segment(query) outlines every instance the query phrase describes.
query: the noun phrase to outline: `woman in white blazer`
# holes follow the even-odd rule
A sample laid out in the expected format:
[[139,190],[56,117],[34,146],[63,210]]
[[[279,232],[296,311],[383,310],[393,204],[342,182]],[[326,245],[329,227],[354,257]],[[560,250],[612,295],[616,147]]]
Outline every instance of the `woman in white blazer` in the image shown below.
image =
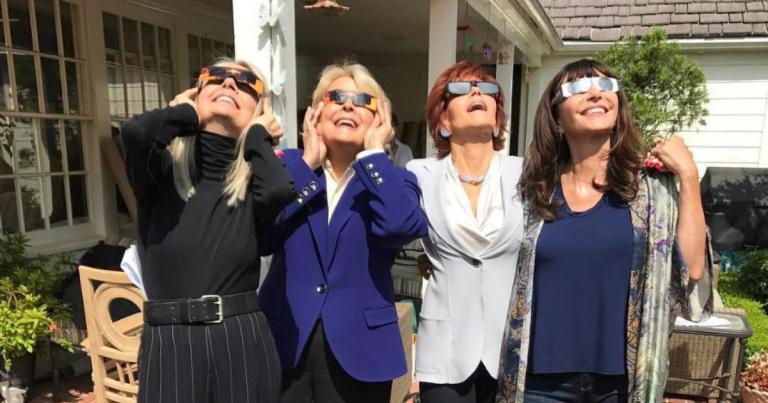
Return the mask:
[[503,149],[506,117],[503,108],[503,93],[493,77],[475,63],[462,61],[449,68],[438,77],[428,97],[426,108],[430,132],[438,151],[437,157],[413,160],[406,167],[417,176],[422,192],[422,205],[429,220],[429,235],[421,240],[432,269],[421,312],[416,351],[416,377],[420,382],[421,402],[470,403],[492,402],[495,394],[500,349],[507,311],[523,229],[522,205],[517,195],[517,184],[522,168],[522,158],[501,155],[495,151]]

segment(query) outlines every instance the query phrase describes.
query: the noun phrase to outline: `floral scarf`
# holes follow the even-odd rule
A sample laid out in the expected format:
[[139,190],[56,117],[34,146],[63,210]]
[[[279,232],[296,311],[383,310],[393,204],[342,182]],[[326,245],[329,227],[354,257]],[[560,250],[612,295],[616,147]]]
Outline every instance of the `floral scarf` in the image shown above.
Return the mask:
[[[692,321],[699,321],[707,317],[712,310],[712,257],[708,238],[705,274],[696,284],[689,283],[688,269],[684,264],[676,238],[678,192],[673,174],[642,173],[638,176],[639,186],[637,197],[629,203],[634,236],[633,262],[630,277],[626,330],[627,338],[626,358],[629,389],[629,401],[635,403],[653,403],[661,401],[668,372],[668,341],[676,313]],[[522,403],[524,399],[525,378],[531,330],[535,253],[536,245],[543,223],[526,205],[525,232],[519,258],[501,351],[497,403]]]

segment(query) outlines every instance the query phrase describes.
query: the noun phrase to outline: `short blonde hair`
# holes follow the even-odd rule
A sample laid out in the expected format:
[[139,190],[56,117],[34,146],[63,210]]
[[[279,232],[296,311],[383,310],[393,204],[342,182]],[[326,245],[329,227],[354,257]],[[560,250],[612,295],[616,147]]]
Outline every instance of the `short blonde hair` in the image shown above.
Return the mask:
[[383,89],[378,83],[368,69],[363,65],[349,61],[342,62],[326,66],[321,73],[318,83],[312,94],[312,106],[315,107],[323,100],[325,94],[333,82],[340,78],[347,77],[351,78],[361,90],[377,98],[380,103],[386,103],[389,107],[391,115],[391,104],[389,99]]
[[[176,137],[168,146],[169,151],[171,155],[175,187],[180,197],[187,202],[195,193],[195,187],[192,179],[195,175],[195,136]],[[224,186],[223,192],[227,197],[227,205],[233,207],[238,205],[245,197],[252,174],[249,163],[244,158],[244,150],[245,136],[239,136],[236,143],[235,158],[229,166]],[[211,66],[218,66],[235,64],[242,67],[255,74],[265,85],[263,97],[269,96],[269,90],[263,74],[254,66],[246,61],[227,58],[217,58]]]

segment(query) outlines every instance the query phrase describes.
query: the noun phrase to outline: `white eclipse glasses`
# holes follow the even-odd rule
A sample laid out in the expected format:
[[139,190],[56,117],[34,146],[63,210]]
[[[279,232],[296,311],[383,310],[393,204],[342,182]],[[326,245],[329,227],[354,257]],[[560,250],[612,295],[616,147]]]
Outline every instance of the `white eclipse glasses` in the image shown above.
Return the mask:
[[584,77],[568,82],[561,84],[561,97],[566,98],[589,91],[593,86],[597,87],[602,93],[604,91],[619,92],[619,84],[617,79],[609,77],[601,76],[599,77]]

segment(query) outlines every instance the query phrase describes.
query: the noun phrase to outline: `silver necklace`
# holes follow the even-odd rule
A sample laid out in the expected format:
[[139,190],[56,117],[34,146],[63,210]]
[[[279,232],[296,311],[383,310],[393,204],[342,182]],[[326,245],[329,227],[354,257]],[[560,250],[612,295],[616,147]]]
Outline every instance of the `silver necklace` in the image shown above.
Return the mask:
[[477,185],[483,183],[486,178],[486,175],[482,175],[475,177],[470,176],[466,175],[458,174],[459,179],[461,182],[473,185]]

